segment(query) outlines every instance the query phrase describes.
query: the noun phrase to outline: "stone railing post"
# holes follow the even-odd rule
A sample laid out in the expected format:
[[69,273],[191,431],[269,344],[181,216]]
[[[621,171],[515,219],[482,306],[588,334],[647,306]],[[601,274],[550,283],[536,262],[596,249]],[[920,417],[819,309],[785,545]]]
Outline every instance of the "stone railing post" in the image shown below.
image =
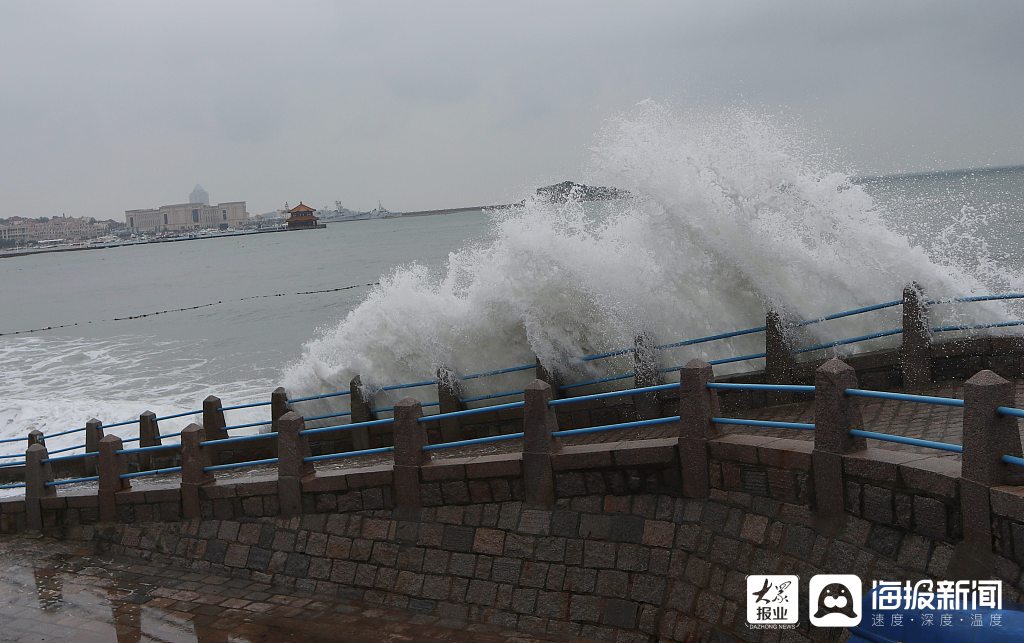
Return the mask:
[[899,352],[904,388],[910,389],[928,386],[931,382],[931,340],[929,316],[923,290],[918,284],[914,283],[905,287],[903,293],[903,322],[902,342]]
[[[361,376],[357,375],[350,381],[350,395],[351,423],[357,423],[370,421],[378,419],[372,408],[373,401],[371,396],[364,396],[361,380]],[[356,450],[360,450],[370,448],[370,432],[368,427],[360,427],[350,431],[353,437],[353,445]]]
[[[150,411],[146,411],[140,414],[139,423],[139,447],[157,446],[161,444],[161,440],[157,418],[156,414]],[[141,453],[137,455],[139,470],[149,470],[153,468],[153,456],[149,453]]]
[[41,532],[43,525],[41,503],[42,498],[56,496],[56,488],[45,484],[53,481],[52,465],[47,460],[49,456],[46,447],[40,443],[34,443],[27,448],[25,458],[25,493],[26,527],[31,532]]
[[420,467],[431,459],[429,453],[422,450],[427,443],[426,432],[418,420],[423,416],[421,404],[414,399],[407,397],[399,401],[394,408],[394,460],[393,479],[395,506],[398,511],[415,511],[421,507],[420,486]]
[[956,547],[947,575],[951,578],[987,578],[991,573],[993,561],[993,536],[991,518],[990,487],[1003,484],[1021,484],[1020,475],[1001,460],[1003,455],[1021,457],[1022,451],[1016,418],[1001,415],[996,411],[999,406],[1015,407],[1015,392],[1013,383],[988,370],[983,370],[965,382],[960,490],[960,506],[963,541]]
[[272,432],[279,432],[278,423],[281,417],[293,410],[291,406],[288,402],[287,390],[282,387],[278,387],[271,393],[271,428]]
[[26,448],[35,444],[40,444],[45,445],[45,437],[42,431],[35,429],[30,431],[27,437],[27,443]]
[[[653,340],[647,333],[641,333],[635,336],[632,354],[634,365],[634,386],[638,388],[643,387],[654,386],[660,383],[655,349]],[[638,419],[649,419],[658,417],[659,413],[657,395],[653,393],[645,393],[633,396],[634,408]]]
[[[100,420],[93,418],[86,423],[85,430],[85,449],[86,453],[98,453],[99,449],[99,444],[104,435],[103,426]],[[96,458],[86,458],[82,460],[82,468],[83,476],[88,476],[95,475],[97,471],[97,462]]]
[[537,379],[525,387],[524,396],[523,433],[524,431],[522,469],[525,499],[528,504],[544,507],[552,507],[555,500],[555,489],[552,462],[552,455],[559,450],[559,444],[553,435],[558,429],[556,414],[549,404],[552,398],[552,389],[548,383]]
[[282,416],[278,422],[278,497],[280,514],[284,516],[294,516],[302,513],[302,478],[315,472],[314,463],[305,461],[311,454],[307,438],[301,432],[305,427],[303,418],[293,411]]
[[182,515],[184,519],[197,519],[201,517],[201,505],[200,488],[215,481],[214,475],[203,469],[212,464],[208,451],[202,448],[204,432],[203,428],[194,423],[187,426],[181,434],[181,483]]
[[716,391],[708,388],[707,384],[714,381],[712,366],[701,359],[692,359],[680,369],[679,412],[680,417],[678,447],[682,477],[683,494],[687,497],[697,498],[708,497],[710,490],[710,461],[707,441],[718,436],[719,432],[711,420],[721,412]]
[[544,366],[538,358],[536,358],[535,377],[539,380],[546,382],[550,386],[552,399],[557,399],[561,397],[560,390],[561,380],[555,372]]
[[[777,310],[769,309],[766,314],[765,347],[766,358],[765,375],[765,382],[771,384],[792,384],[795,378],[795,356],[793,352],[787,326],[782,316]],[[766,396],[766,402],[770,405],[788,403],[792,401],[792,393],[768,392]]]
[[211,440],[224,439],[229,437],[228,433],[225,429],[226,423],[221,400],[217,397],[212,395],[203,400],[203,420],[204,440]]
[[867,447],[864,438],[850,436],[850,428],[864,429],[857,399],[846,395],[844,390],[858,386],[855,369],[841,360],[833,358],[822,365],[815,371],[815,417],[814,448],[812,454],[812,467],[815,495],[815,511],[824,518],[839,521],[845,518],[845,491],[843,477],[843,454],[863,450]]
[[[440,414],[465,410],[465,405],[461,400],[461,389],[457,375],[452,371],[442,367],[438,369],[436,374],[439,409]],[[447,418],[440,421],[440,430],[443,442],[457,441],[463,439],[460,418]]]
[[99,516],[101,522],[113,522],[117,519],[116,500],[116,493],[131,488],[130,480],[121,478],[121,474],[127,473],[126,459],[124,455],[117,452],[123,449],[122,439],[115,435],[107,435],[99,443],[98,472]]

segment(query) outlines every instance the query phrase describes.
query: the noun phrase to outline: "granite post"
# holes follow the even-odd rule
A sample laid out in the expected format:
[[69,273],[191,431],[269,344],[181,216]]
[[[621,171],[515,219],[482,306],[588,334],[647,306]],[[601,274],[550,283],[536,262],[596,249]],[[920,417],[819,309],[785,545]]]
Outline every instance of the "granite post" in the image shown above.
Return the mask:
[[200,487],[214,482],[215,478],[213,474],[203,469],[212,464],[208,451],[202,448],[204,433],[203,428],[193,422],[181,432],[181,485],[182,515],[185,520],[201,518],[201,508]]
[[130,488],[131,484],[129,479],[121,478],[121,474],[127,473],[126,459],[124,455],[118,453],[123,447],[122,439],[115,435],[107,435],[101,439],[99,446],[98,469],[98,475],[99,517],[101,522],[113,522],[117,519],[116,498],[116,493]]
[[524,392],[522,472],[526,504],[549,508],[554,505],[555,496],[554,477],[552,463],[552,455],[559,450],[559,444],[553,435],[558,429],[556,414],[549,404],[552,398],[552,388],[547,382],[537,379],[526,386]]
[[[372,408],[372,396],[364,396],[361,378],[358,374],[350,381],[350,397],[351,421],[354,424],[378,419]],[[368,427],[359,427],[349,431],[352,435],[354,450],[361,450],[370,448],[370,432]]]
[[814,509],[819,516],[836,524],[842,523],[845,518],[845,490],[843,478],[843,454],[864,450],[867,446],[864,438],[850,436],[850,428],[862,429],[864,425],[857,399],[846,395],[844,390],[858,387],[855,369],[841,360],[833,358],[822,365],[815,371],[815,417],[814,448],[812,454],[812,472],[814,481],[815,499]]
[[42,431],[35,429],[30,431],[27,437],[27,443],[26,448],[34,444],[41,444],[45,445],[45,437]]
[[[464,409],[465,405],[461,400],[461,391],[458,378],[454,372],[443,367],[438,369],[436,375],[439,410],[441,414],[459,411]],[[460,417],[446,418],[440,421],[440,429],[442,441],[446,442],[455,441],[463,439]]]
[[[103,425],[100,420],[93,418],[86,423],[85,430],[85,449],[86,453],[98,453],[100,440],[104,437]],[[96,475],[97,469],[97,461],[95,457],[82,459],[82,475],[87,476]]]
[[393,478],[395,506],[398,511],[415,511],[421,507],[420,486],[421,475],[420,468],[431,459],[429,453],[422,450],[427,443],[426,432],[418,420],[423,416],[421,404],[409,396],[399,401],[394,408],[394,457]]
[[293,410],[288,401],[287,391],[282,387],[278,387],[271,393],[271,430],[279,433],[278,424],[279,419],[288,412]]
[[720,434],[711,419],[721,413],[716,391],[708,388],[707,384],[714,381],[712,366],[701,359],[692,359],[680,369],[679,411],[680,416],[678,446],[681,468],[683,496],[697,498],[707,497],[710,492],[710,461],[707,441]]
[[49,456],[46,447],[40,443],[36,443],[29,446],[26,451],[24,472],[25,480],[25,496],[26,528],[33,532],[40,532],[43,526],[41,506],[40,502],[42,498],[56,496],[56,488],[45,484],[53,481],[52,465],[47,460]]
[[542,364],[539,358],[535,358],[536,364],[535,369],[536,379],[546,382],[550,387],[552,399],[557,399],[561,397],[560,392],[561,380],[554,370],[546,367]]
[[914,389],[928,386],[931,382],[931,372],[930,357],[931,341],[929,315],[924,293],[920,285],[914,283],[905,287],[903,293],[902,342],[899,352],[899,356],[903,377],[903,385],[905,389]]
[[278,497],[280,514],[284,516],[294,516],[302,513],[302,478],[316,472],[313,463],[304,460],[311,455],[308,439],[301,432],[305,429],[303,418],[292,410],[281,417],[278,422]]
[[[765,347],[766,358],[765,375],[765,382],[771,384],[790,384],[794,382],[795,376],[795,356],[793,352],[787,326],[781,314],[773,309],[769,309],[766,314]],[[766,401],[768,405],[784,404],[792,402],[793,397],[791,393],[777,392],[767,392]]]
[[965,382],[960,491],[961,522],[963,526],[963,541],[956,547],[950,573],[951,577],[968,578],[988,577],[992,572],[993,558],[993,534],[992,530],[990,488],[997,485],[1022,483],[1022,476],[1012,467],[1002,462],[1002,455],[1022,457],[1022,447],[1015,417],[1002,415],[997,410],[999,406],[1013,407],[1015,403],[1015,389],[1013,383],[988,370],[983,370]]
[[[140,414],[139,423],[139,428],[140,436],[139,447],[157,446],[161,444],[161,440],[157,417],[152,411],[146,411]],[[149,470],[153,469],[153,455],[149,453],[141,453],[137,455],[139,470]]]

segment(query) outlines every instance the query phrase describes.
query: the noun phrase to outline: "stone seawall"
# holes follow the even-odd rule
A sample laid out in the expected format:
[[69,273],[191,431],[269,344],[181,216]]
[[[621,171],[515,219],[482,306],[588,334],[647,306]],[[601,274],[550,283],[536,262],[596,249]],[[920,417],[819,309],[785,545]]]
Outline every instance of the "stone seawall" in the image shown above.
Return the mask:
[[[847,509],[839,519],[825,517],[817,504],[810,442],[734,434],[709,441],[709,493],[707,498],[679,498],[682,476],[674,439],[563,448],[554,458],[556,501],[546,509],[526,504],[520,454],[432,462],[422,466],[421,509],[395,508],[391,467],[372,467],[304,480],[301,516],[280,517],[274,480],[255,480],[204,488],[201,519],[167,522],[176,518],[174,490],[130,491],[118,499],[118,524],[84,524],[83,506],[47,509],[48,531],[69,538],[94,540],[103,551],[175,563],[192,569],[235,575],[325,595],[335,595],[438,614],[449,614],[521,629],[623,641],[708,639],[718,636],[759,640],[764,633],[746,627],[744,575],[751,573],[796,573],[803,583],[814,573],[856,573],[866,581],[956,577],[959,569],[972,577],[1003,579],[1005,600],[1018,600],[1024,559],[1024,488],[998,485],[987,490],[994,536],[991,555],[981,566],[960,548],[972,509],[961,504],[960,458],[868,449],[840,457]],[[820,639],[801,613],[801,635]]]

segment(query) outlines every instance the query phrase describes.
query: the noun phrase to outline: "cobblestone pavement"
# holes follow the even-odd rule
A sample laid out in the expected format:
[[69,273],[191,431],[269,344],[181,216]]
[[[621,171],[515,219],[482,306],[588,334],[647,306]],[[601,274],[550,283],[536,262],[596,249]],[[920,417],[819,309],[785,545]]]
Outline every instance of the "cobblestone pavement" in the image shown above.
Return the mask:
[[568,640],[525,635],[488,625],[336,600],[324,600],[252,581],[192,572],[124,559],[98,557],[74,544],[42,538],[6,537],[0,540],[0,641],[136,642],[140,641],[257,642],[314,641],[468,641],[489,643]]

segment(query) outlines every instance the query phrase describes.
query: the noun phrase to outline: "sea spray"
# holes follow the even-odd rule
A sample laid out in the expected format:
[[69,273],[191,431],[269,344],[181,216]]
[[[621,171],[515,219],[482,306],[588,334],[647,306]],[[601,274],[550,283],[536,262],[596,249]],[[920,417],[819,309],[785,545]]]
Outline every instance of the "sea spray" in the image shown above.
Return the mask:
[[[489,239],[451,254],[441,275],[414,264],[387,274],[359,307],[305,345],[301,359],[286,372],[285,386],[300,393],[342,389],[357,372],[367,388],[428,378],[442,365],[462,374],[539,360],[569,379],[629,370],[629,357],[580,363],[578,355],[630,346],[637,333],[648,333],[660,344],[763,324],[765,307],[772,307],[794,321],[899,298],[904,285],[914,280],[934,295],[964,294],[1004,285],[949,253],[932,252],[887,225],[887,212],[848,174],[834,169],[818,155],[806,154],[804,141],[775,119],[740,108],[713,113],[677,112],[649,100],[609,122],[593,149],[592,179],[629,190],[631,197],[598,204],[529,199],[521,206],[493,213],[493,231]],[[805,345],[899,326],[899,308],[803,327],[793,341]],[[662,352],[663,365],[679,364],[693,356],[715,358],[762,351],[763,336],[754,335]],[[984,304],[942,312],[958,321],[1005,319],[1005,309],[1000,304]],[[471,381],[474,392],[506,390],[529,375]],[[893,343],[892,339],[840,349],[840,354]],[[430,400],[430,390],[412,389],[410,395]]]

